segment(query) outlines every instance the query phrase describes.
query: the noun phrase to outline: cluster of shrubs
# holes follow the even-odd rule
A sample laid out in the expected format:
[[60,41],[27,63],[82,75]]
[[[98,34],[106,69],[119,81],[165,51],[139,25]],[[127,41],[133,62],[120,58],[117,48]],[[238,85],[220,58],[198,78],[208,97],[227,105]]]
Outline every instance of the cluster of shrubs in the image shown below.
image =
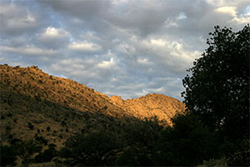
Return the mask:
[[[22,159],[22,163],[24,166],[29,164],[32,163],[37,163],[48,162],[52,160],[56,155],[57,157],[56,145],[52,144],[49,144],[47,149],[42,152],[43,145],[39,143],[41,142],[35,142],[32,140],[23,141],[15,138],[10,143],[10,145],[0,145],[1,153],[1,166],[13,166],[17,165],[15,161],[16,161],[18,157]],[[36,155],[35,157],[33,156]]]
[[[145,121],[135,120],[122,125],[117,128],[110,127],[101,129],[90,132],[84,131],[67,139],[62,149],[56,150],[56,145],[52,144],[48,144],[48,142],[44,137],[36,135],[34,140],[23,141],[15,139],[11,139],[10,146],[1,146],[1,166],[14,165],[17,157],[21,158],[24,165],[32,163],[40,163],[53,161],[56,165],[81,166],[118,166],[122,165],[131,166],[177,166],[181,165],[188,166],[196,166],[220,157],[226,157],[225,161],[225,165],[244,165],[248,163],[249,159],[248,140],[242,143],[238,143],[243,149],[239,150],[231,148],[236,143],[223,143],[219,138],[200,122],[197,116],[189,114],[184,115],[178,115],[172,119],[174,125],[166,127],[161,126],[157,118],[147,119]],[[49,148],[41,152],[43,146]]]
[[193,166],[201,165],[205,162],[221,159],[224,160],[222,165],[246,165],[249,161],[249,153],[247,140],[243,143],[238,143],[243,149],[229,148],[236,143],[231,142],[223,143],[218,137],[199,121],[199,118],[195,115],[188,114],[186,115],[178,115],[172,119],[174,125],[165,128],[160,125],[157,118],[149,119],[145,121],[136,121],[132,123],[128,123],[119,129],[121,131],[111,131],[106,128],[96,132],[78,134],[68,139],[65,144],[65,147],[60,150],[58,156],[57,163],[61,165],[78,166],[118,166],[122,165],[129,166]]

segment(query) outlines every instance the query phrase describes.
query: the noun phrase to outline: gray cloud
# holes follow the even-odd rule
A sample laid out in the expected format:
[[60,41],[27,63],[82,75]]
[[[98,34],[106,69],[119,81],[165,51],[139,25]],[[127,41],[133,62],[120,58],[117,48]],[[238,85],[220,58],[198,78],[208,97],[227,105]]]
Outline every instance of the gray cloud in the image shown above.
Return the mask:
[[60,48],[66,47],[69,41],[69,33],[66,31],[62,29],[58,29],[53,27],[49,27],[45,29],[47,30],[42,31],[44,32],[40,34],[39,34],[37,38],[37,39],[41,44],[47,48],[57,49]]
[[19,8],[17,5],[13,4],[1,4],[0,8],[1,14],[0,12],[1,18],[1,30],[3,34],[1,35],[16,35],[24,33],[28,31],[32,31],[36,26],[37,25],[37,21],[35,16],[31,14],[29,10],[24,10],[23,8]]
[[5,63],[24,66],[37,65],[48,73],[73,79],[108,95],[121,95],[124,99],[137,97],[150,93],[162,93],[181,100],[180,94],[183,90],[182,81],[187,69],[191,67],[194,60],[199,57],[206,47],[206,39],[215,25],[229,26],[237,31],[250,21],[250,2],[245,0],[220,1],[210,0],[197,0],[191,1],[187,0],[167,1],[158,0],[154,1],[120,0],[90,1],[86,0],[78,1],[50,1],[38,0],[31,3],[27,1],[0,1],[0,8],[1,37],[0,44],[0,62]]

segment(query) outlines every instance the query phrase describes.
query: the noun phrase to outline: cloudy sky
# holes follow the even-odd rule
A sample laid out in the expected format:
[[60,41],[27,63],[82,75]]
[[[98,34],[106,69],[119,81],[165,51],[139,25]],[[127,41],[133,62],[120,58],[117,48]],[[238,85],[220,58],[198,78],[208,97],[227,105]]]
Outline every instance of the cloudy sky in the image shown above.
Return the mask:
[[182,80],[187,74],[186,70],[192,66],[192,62],[207,48],[206,41],[209,32],[213,31],[215,25],[232,27],[235,32],[241,29],[250,21],[250,0],[53,0],[14,0],[10,1],[0,0],[0,64],[19,65],[23,67],[35,65],[44,71],[55,76],[68,78],[84,84],[108,95],[120,95],[123,99],[134,98],[151,93],[161,93],[182,100],[181,93],[183,91]]

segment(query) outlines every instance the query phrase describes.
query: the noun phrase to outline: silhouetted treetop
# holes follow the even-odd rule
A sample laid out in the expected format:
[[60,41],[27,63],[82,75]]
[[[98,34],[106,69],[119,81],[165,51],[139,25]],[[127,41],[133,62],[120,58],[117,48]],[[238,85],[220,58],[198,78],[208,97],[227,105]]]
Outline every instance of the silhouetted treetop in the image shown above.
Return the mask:
[[231,28],[220,28],[219,26],[215,26],[215,31],[208,34],[211,36],[207,41],[208,47],[201,57],[194,62],[194,66],[188,70],[193,74],[191,76],[187,75],[183,80],[183,84],[186,90],[182,94],[185,100],[184,101],[191,112],[201,116],[201,120],[214,131],[217,131],[230,139],[242,138],[248,136],[249,126],[249,83],[250,75],[249,77],[250,37],[250,28],[247,24],[243,29],[237,32],[233,32]]

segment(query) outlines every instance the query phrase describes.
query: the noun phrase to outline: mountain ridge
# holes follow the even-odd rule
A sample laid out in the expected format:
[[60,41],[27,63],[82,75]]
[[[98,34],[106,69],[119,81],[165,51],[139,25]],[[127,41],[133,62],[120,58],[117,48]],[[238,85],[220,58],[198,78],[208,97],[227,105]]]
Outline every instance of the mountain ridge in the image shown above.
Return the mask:
[[185,110],[185,106],[182,102],[167,96],[159,94],[150,94],[134,99],[123,100],[120,96],[108,96],[84,85],[68,79],[56,77],[48,74],[39,69],[37,66],[33,66],[24,68],[18,66],[14,67],[6,65],[0,65],[0,93],[1,133],[0,139],[3,144],[11,142],[15,138],[20,138],[25,140],[42,137],[50,143],[56,144],[58,148],[62,147],[64,142],[71,136],[77,133],[89,133],[96,130],[105,129],[106,127],[118,129],[131,121],[150,119],[156,115],[162,125],[171,125],[171,119],[175,114],[180,113]]
[[111,96],[110,98],[106,95],[93,89],[69,79],[57,77],[55,77],[44,72],[36,66],[31,66],[26,68],[16,67],[11,67],[7,65],[1,65],[1,84],[9,85],[6,87],[13,87],[20,92],[19,93],[33,97],[44,99],[79,110],[84,111],[101,111],[105,110],[106,114],[116,115],[117,113],[121,113],[124,115],[136,117],[142,119],[145,117],[152,117],[156,115],[160,120],[164,120],[171,121],[168,119],[172,117],[175,113],[185,109],[185,105],[181,102],[175,99],[162,94],[148,94],[139,98],[123,100],[120,96]]
[[185,105],[177,100],[173,98],[166,96],[167,95],[152,93],[154,94],[148,94],[144,96],[139,97],[139,98],[123,100],[120,96],[111,96],[110,98],[114,105],[118,106],[124,109],[129,113],[135,117],[142,119],[146,117],[148,118],[156,116],[160,120],[165,120],[169,123],[171,124],[171,118],[177,113],[181,113],[185,107]]

